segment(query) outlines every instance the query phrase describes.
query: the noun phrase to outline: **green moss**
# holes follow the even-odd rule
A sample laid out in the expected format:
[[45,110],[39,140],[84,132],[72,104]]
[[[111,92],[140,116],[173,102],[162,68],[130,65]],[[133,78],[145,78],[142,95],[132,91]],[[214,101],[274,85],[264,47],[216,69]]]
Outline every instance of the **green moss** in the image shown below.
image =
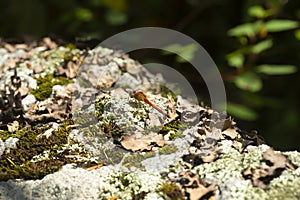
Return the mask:
[[[83,164],[83,162],[75,160],[75,158],[68,158],[64,156],[69,154],[73,150],[62,148],[69,143],[68,138],[70,130],[68,126],[71,122],[66,122],[61,124],[58,130],[52,132],[51,136],[49,138],[45,138],[42,134],[51,127],[48,124],[40,127],[26,127],[19,130],[9,135],[11,137],[19,138],[16,149],[11,149],[7,154],[6,152],[1,156],[0,165],[0,180],[3,181],[10,179],[15,179],[19,178],[24,179],[38,179],[42,178],[46,175],[54,172],[60,169],[60,167],[68,163],[74,163]],[[40,159],[33,159],[40,155],[44,155],[47,154],[47,156]],[[75,153],[83,156],[87,154],[84,152],[77,152]],[[1,134],[1,139],[7,138],[8,134],[2,138]],[[71,141],[70,145],[76,143]]]
[[189,127],[188,126],[180,121],[181,120],[175,120],[163,126],[159,133],[165,135],[169,134],[169,139],[172,140],[178,137],[183,137],[182,129],[183,130]]
[[71,43],[69,43],[65,45],[65,48],[72,50],[76,50],[76,45]]
[[175,153],[178,149],[177,147],[171,144],[170,145],[166,145],[158,149],[158,151],[162,154],[170,154]]
[[15,133],[10,132],[6,130],[0,130],[0,138],[4,141],[10,137],[16,137],[15,134]]
[[104,108],[105,104],[109,101],[109,98],[103,97],[105,98],[100,98],[96,99],[95,104],[95,114],[99,121],[101,121],[103,118]]
[[117,138],[121,137],[123,133],[124,133],[122,129],[118,127],[115,123],[111,122],[108,123],[104,122],[100,122],[101,126],[101,129],[102,131],[107,137],[112,138]]
[[148,158],[156,156],[154,152],[146,152],[145,154],[138,152],[134,152],[136,153],[133,153],[129,156],[125,157],[125,159],[123,161],[123,165],[127,167],[133,167],[131,166],[136,167],[142,169],[143,169],[143,167],[141,163],[144,160]]
[[109,100],[109,98],[105,97],[104,98],[100,98],[96,99],[95,104],[95,115],[97,118],[101,127],[102,132],[104,132],[105,133],[107,137],[113,137],[113,138],[122,136],[123,130],[114,123],[115,117],[111,116],[105,121],[103,119],[104,108],[107,103]]
[[75,112],[73,115],[74,123],[77,123],[75,124],[81,127],[86,127],[91,126],[97,123],[98,122],[93,112],[87,112],[89,111],[85,112],[79,111],[80,112]]
[[159,188],[157,191],[158,193],[162,193],[168,197],[173,200],[180,200],[185,199],[182,194],[180,190],[180,187],[174,183],[170,182],[164,182]]
[[71,81],[73,80],[62,77],[55,77],[51,74],[44,77],[41,77],[37,78],[37,88],[35,89],[33,89],[29,92],[32,94],[36,97],[36,99],[41,101],[47,99],[45,98],[49,98],[52,92],[52,87],[55,85],[66,85],[73,82]]
[[106,165],[115,164],[119,164],[122,160],[124,157],[126,152],[118,147],[113,147],[115,148],[100,148],[100,149],[97,156],[98,156],[100,161],[102,162]]

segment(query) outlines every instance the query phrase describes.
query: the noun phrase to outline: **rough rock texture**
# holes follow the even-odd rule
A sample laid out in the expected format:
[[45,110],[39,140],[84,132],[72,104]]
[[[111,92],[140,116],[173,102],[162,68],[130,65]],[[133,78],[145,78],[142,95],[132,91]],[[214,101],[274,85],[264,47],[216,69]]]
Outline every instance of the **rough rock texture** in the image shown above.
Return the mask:
[[[217,113],[217,119],[210,119],[213,112],[210,108],[194,105],[174,92],[174,88],[163,80],[162,75],[150,73],[140,64],[119,51],[98,47],[93,50],[82,50],[60,47],[47,37],[40,44],[12,45],[5,43],[0,45],[0,125],[0,199],[160,199],[300,199],[300,152],[280,152],[267,145],[255,131],[250,132],[242,131],[230,117],[225,119],[223,113]],[[145,101],[140,101],[129,94],[134,90],[144,91],[148,100],[167,113],[168,118]]]

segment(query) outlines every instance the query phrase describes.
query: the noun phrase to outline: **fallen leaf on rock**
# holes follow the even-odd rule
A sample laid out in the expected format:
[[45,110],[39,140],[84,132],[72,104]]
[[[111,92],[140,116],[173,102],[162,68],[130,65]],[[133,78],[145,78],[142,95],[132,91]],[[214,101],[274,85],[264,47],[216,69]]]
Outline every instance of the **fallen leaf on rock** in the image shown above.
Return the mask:
[[15,52],[16,50],[16,49],[13,45],[6,43],[4,46],[4,48],[8,50],[10,52]]
[[271,181],[275,178],[280,176],[282,172],[283,171],[287,168],[295,169],[294,168],[294,167],[290,161],[289,162],[288,158],[281,153],[277,153],[271,148],[269,149],[263,153],[263,159],[258,167],[254,169],[249,168],[248,166],[245,170],[244,168],[243,174],[244,178],[249,179],[251,179],[254,186],[259,187],[263,189],[267,189],[268,188]]
[[235,127],[236,123],[230,116],[229,118],[225,119],[225,121],[221,123],[225,123],[223,124],[222,133],[225,137],[229,137],[232,140],[236,139],[238,135],[237,128]]
[[212,197],[213,194],[212,194],[216,189],[216,185],[214,184],[209,185],[205,184],[203,180],[200,178],[198,174],[193,174],[192,172],[188,172],[184,171],[180,173],[180,174],[182,185],[185,191],[188,195],[190,200],[198,200],[205,196],[208,198],[208,197]]
[[69,78],[73,78],[76,77],[77,73],[78,73],[79,65],[80,64],[77,64],[72,61],[68,61],[65,65],[62,65],[58,66],[58,70],[57,70],[58,75],[64,75]]
[[259,135],[258,134],[256,130],[252,130],[251,132],[247,132],[239,129],[237,129],[237,131],[241,136],[243,140],[242,143],[242,147],[241,151],[243,151],[245,150],[247,146],[251,145],[256,146],[258,146],[265,143],[263,137]]
[[57,48],[57,44],[50,39],[52,38],[46,37],[44,38],[43,39],[43,43],[50,49],[56,49]]
[[224,135],[228,137],[233,140],[234,139],[238,136],[238,133],[236,129],[234,128],[229,128],[225,130],[221,133]]
[[158,134],[154,134],[152,135],[146,136],[138,138],[138,137],[131,135],[124,135],[121,139],[121,144],[125,149],[133,151],[143,151],[145,150],[150,151],[155,145],[161,147],[168,143],[164,140],[162,135]]
[[56,121],[63,121],[69,117],[69,113],[71,112],[71,99],[69,98],[65,99],[61,99],[49,98],[43,101],[36,102],[34,106],[33,106],[24,114],[24,118],[29,120],[30,122],[34,122],[34,123],[45,120]]
[[176,103],[172,97],[170,96],[172,95],[168,95],[168,99],[166,103],[165,104],[167,108],[167,112],[170,120],[176,119],[175,118],[179,115],[176,112]]
[[199,122],[200,120],[200,110],[201,112],[203,108],[202,108],[198,105],[193,104],[187,100],[180,96],[177,96],[177,101],[176,110],[179,114],[180,113],[181,120],[185,123],[190,124],[188,125],[193,125]]
[[225,119],[222,130],[223,131],[227,129],[232,128],[236,125],[236,122],[230,117],[226,119]]
[[212,151],[202,155],[200,153],[200,156],[203,162],[206,163],[212,162],[217,159],[220,153],[218,148],[216,146],[213,150],[212,148]]
[[213,127],[212,126],[211,131],[207,131],[207,133],[206,137],[216,139],[214,140],[219,140],[224,139],[224,135],[223,137],[222,132],[220,129]]
[[17,49],[23,49],[24,50],[28,49],[28,45],[26,44],[16,44],[15,47]]
[[184,161],[193,165],[194,167],[203,163],[207,163],[212,162],[218,158],[220,154],[220,151],[218,147],[217,146],[217,140],[216,140],[213,138],[206,138],[206,139],[202,141],[198,139],[196,140],[194,140],[189,149],[189,154],[185,155],[182,157]]

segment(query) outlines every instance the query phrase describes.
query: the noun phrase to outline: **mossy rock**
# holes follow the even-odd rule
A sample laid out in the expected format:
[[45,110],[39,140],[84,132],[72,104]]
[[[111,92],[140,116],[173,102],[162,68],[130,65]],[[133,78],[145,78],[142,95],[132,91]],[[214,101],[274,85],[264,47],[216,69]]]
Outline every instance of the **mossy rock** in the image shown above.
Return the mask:
[[[18,138],[17,147],[16,149],[13,148],[1,155],[0,166],[0,181],[12,179],[42,179],[45,175],[50,174],[60,169],[64,164],[73,163],[83,164],[83,162],[64,156],[69,154],[71,150],[65,147],[68,145],[76,144],[76,141],[68,141],[69,134],[71,129],[67,128],[70,122],[65,122],[60,125],[58,130],[53,130],[52,134],[47,138],[42,134],[51,127],[48,125],[29,127],[25,127],[14,132],[10,132],[6,131],[1,133],[1,139],[4,140],[10,137]],[[83,151],[81,152],[75,150],[74,154],[84,156],[87,154]],[[41,158],[36,158],[41,154]]]

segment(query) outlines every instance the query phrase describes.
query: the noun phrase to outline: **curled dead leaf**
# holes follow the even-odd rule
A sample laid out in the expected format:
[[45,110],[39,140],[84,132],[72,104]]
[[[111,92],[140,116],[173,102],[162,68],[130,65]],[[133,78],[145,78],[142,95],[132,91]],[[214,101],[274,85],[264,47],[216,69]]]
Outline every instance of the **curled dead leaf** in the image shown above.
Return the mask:
[[233,139],[237,138],[238,134],[238,133],[235,128],[229,128],[225,130],[221,133],[224,135],[228,137],[233,140]]
[[158,134],[154,134],[154,135],[145,136],[140,138],[130,135],[124,135],[121,139],[121,144],[125,149],[133,151],[149,151],[154,147],[152,146],[157,146],[161,147],[168,143],[164,140],[162,135]]
[[179,174],[181,178],[181,182],[183,182],[183,187],[188,195],[190,200],[198,200],[205,196],[213,196],[213,194],[212,194],[216,189],[216,185],[214,184],[208,185],[200,178],[198,174],[194,174],[191,172],[184,171]]

